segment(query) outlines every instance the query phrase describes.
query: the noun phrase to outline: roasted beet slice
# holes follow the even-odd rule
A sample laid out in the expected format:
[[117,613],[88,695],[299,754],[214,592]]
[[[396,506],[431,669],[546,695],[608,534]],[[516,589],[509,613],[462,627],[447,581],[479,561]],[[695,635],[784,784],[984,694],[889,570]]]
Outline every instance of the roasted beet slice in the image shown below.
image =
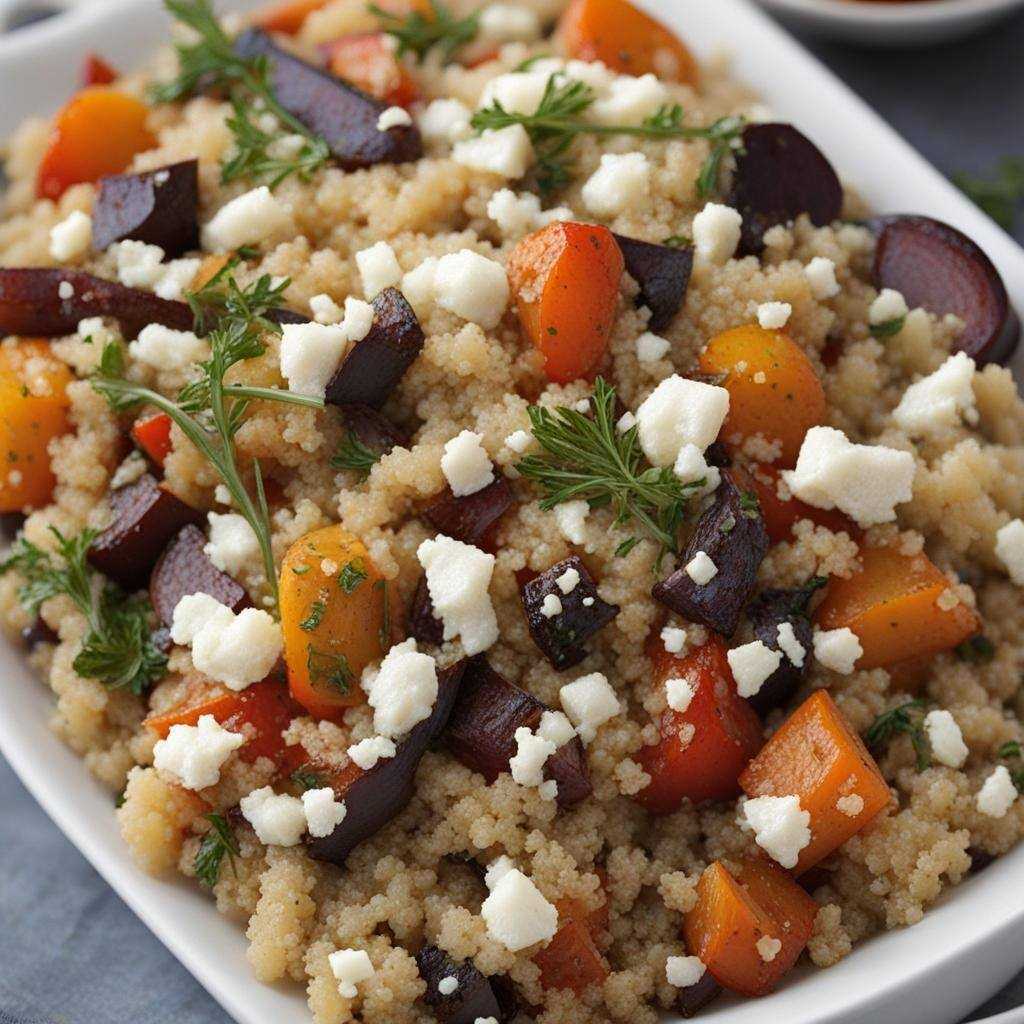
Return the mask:
[[736,167],[729,203],[743,215],[743,225],[739,255],[759,254],[762,250],[764,233],[773,226],[790,222],[805,212],[814,225],[825,226],[840,217],[844,193],[833,166],[813,142],[791,125],[782,123],[764,123],[747,126],[742,133],[742,147],[736,158]]
[[[696,529],[678,563],[678,567],[667,579],[653,586],[652,595],[660,602],[689,620],[699,622],[728,637],[734,633],[742,611],[754,590],[758,569],[768,549],[769,540],[756,496],[738,489],[729,471],[725,470],[711,506],[700,517]],[[716,566],[717,572],[707,584],[697,584],[686,571],[687,564],[700,552],[704,552]]]
[[356,777],[339,796],[344,799],[347,809],[345,818],[328,837],[321,838],[307,837],[307,849],[312,858],[343,865],[350,852],[364,840],[375,834],[402,811],[413,796],[416,771],[422,757],[430,744],[445,728],[459,692],[466,664],[465,659],[438,673],[438,696],[430,716],[414,727],[398,745],[395,757],[380,759],[375,766]]
[[[555,669],[563,670],[578,664],[586,655],[585,641],[614,619],[620,610],[618,606],[603,601],[598,594],[596,583],[580,558],[574,555],[552,566],[522,585],[521,595],[531,637]],[[571,570],[579,574],[579,581],[567,595],[555,581]],[[560,603],[561,611],[550,617],[544,614],[544,604],[549,595],[554,595]]]
[[99,191],[93,211],[93,248],[103,250],[115,242],[130,239],[160,246],[167,257],[174,257],[199,247],[198,211],[198,160],[191,159],[146,172],[108,176],[101,179]]
[[691,1018],[721,994],[723,989],[709,972],[705,971],[700,980],[693,985],[688,986],[679,990],[673,1007],[683,1018]]
[[31,649],[40,643],[56,643],[59,639],[57,635],[38,614],[32,624],[23,628],[20,632],[20,637],[24,646]]
[[343,411],[343,419],[348,430],[352,432],[361,444],[379,457],[387,454],[395,447],[409,448],[410,442],[408,436],[375,409],[365,405],[347,405]]
[[173,611],[182,597],[198,593],[208,593],[221,603],[237,612],[251,604],[246,590],[235,580],[215,567],[204,551],[206,540],[204,533],[193,524],[181,529],[162,553],[153,570],[150,579],[150,601],[158,617],[169,626],[173,623]]
[[133,483],[111,493],[110,499],[113,515],[111,525],[96,537],[89,549],[88,560],[97,570],[130,592],[145,586],[155,563],[169,542],[185,525],[203,522],[204,515],[181,501],[151,475],[146,474]]
[[425,574],[420,579],[410,605],[406,625],[409,635],[422,643],[439,647],[443,642],[444,624],[436,618]]
[[924,216],[900,215],[880,219],[872,223],[878,235],[873,272],[876,286],[900,291],[911,308],[922,307],[937,315],[954,314],[966,324],[956,345],[980,364],[1008,362],[1020,340],[1020,321],[1009,303],[1006,289],[1001,277],[988,257],[969,237],[947,224]]
[[[533,695],[509,682],[491,668],[483,655],[469,661],[458,701],[453,709],[446,733],[446,741],[453,755],[462,763],[483,775],[489,784],[509,768],[509,760],[518,751],[514,733],[519,727],[536,728],[547,707]],[[573,737],[549,757],[545,765],[545,777],[558,781],[557,803],[562,807],[571,806],[590,795],[592,791],[585,755],[579,737]]]
[[510,486],[504,477],[498,476],[490,485],[470,495],[455,497],[448,487],[423,512],[424,517],[439,531],[445,535],[475,546],[481,546],[501,517],[514,503]]
[[650,243],[617,234],[613,235],[623,255],[627,271],[640,287],[637,305],[645,305],[652,311],[648,326],[653,332],[666,328],[681,308],[692,272],[694,253],[693,246],[674,247]]
[[92,317],[112,317],[118,319],[125,336],[134,337],[146,324],[157,323],[178,330],[190,330],[193,325],[193,314],[186,303],[162,299],[152,293],[132,288],[79,271],[38,268],[0,268],[0,335],[44,336],[49,337],[75,333],[80,320]]
[[235,42],[235,51],[244,57],[265,56],[271,64],[272,88],[278,103],[313,132],[325,139],[342,170],[351,171],[383,163],[402,163],[417,160],[423,151],[420,133],[415,126],[401,126],[382,131],[377,129],[377,120],[387,105],[328,72],[297,57],[278,47],[264,31],[254,28],[242,33]]
[[[427,989],[423,997],[425,1003],[431,1007],[439,1024],[473,1024],[479,1018],[492,1018],[500,1022],[507,1020],[503,1003],[492,986],[492,980],[483,975],[470,960],[457,962],[436,946],[429,945],[421,948],[415,957],[421,978],[426,982]],[[437,986],[444,978],[456,978],[459,986],[449,995],[442,994]]]
[[339,406],[364,405],[378,410],[418,356],[424,344],[424,334],[412,308],[396,288],[386,288],[373,299],[374,317],[370,331],[363,339],[355,344],[327,386],[326,401]]

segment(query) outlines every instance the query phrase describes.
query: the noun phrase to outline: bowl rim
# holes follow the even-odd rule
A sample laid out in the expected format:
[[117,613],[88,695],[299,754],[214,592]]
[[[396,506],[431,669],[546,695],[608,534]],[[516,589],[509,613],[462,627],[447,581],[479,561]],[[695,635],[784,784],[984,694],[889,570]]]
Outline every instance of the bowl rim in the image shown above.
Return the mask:
[[880,3],[861,0],[758,0],[765,7],[776,12],[804,16],[851,26],[940,26],[957,22],[963,19],[981,19],[1024,6],[1024,0],[912,0],[900,2]]

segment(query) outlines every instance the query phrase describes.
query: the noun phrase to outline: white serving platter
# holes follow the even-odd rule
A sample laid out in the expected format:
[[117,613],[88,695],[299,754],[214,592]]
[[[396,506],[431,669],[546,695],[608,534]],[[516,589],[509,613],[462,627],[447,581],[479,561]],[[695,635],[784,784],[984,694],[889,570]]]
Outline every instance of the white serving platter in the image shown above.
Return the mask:
[[[875,938],[828,971],[802,971],[771,997],[755,1001],[719,1000],[700,1015],[709,1024],[953,1024],[1004,984],[1024,963],[1024,846],[956,889],[916,926]],[[183,880],[149,878],[135,869],[117,832],[111,798],[86,772],[81,761],[47,729],[53,697],[30,673],[16,647],[0,644],[4,697],[0,720],[0,749],[41,805],[125,901],[240,1024],[310,1024],[301,989],[256,984],[245,959],[246,939],[237,924],[219,915],[209,899]],[[704,56],[725,47],[734,57],[737,74],[760,90],[766,102],[812,137],[847,179],[881,212],[919,212],[941,217],[973,237],[999,267],[1015,305],[1024,313],[1024,252],[836,79],[748,0],[646,0],[646,5],[673,26]],[[166,25],[156,0],[98,0],[61,18],[0,39],[0,138],[28,114],[51,112],[74,89],[81,55],[92,48],[123,68],[165,38]]]

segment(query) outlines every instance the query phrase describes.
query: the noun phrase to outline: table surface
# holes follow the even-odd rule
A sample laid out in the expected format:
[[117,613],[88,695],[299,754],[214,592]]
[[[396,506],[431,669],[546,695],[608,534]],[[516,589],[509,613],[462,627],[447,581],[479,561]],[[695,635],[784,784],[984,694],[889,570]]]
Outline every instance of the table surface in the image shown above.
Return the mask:
[[[0,847],[5,853],[0,882],[0,1024],[9,1016],[22,1024],[223,1024],[227,1016],[121,901],[42,812],[0,758]],[[1024,50],[1024,14],[978,37],[924,51],[873,51],[807,39],[809,47],[944,173],[989,171],[1001,156],[1024,155],[1024,92],[1020,84],[1020,55]],[[971,1016],[975,1020],[1024,1003],[1024,974]],[[1016,237],[1024,244],[1024,217],[1017,224]]]

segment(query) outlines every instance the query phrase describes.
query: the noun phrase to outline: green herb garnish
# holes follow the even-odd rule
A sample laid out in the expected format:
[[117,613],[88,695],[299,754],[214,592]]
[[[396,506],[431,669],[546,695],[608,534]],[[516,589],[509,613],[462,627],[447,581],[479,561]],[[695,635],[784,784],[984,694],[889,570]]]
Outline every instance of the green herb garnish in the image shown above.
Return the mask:
[[870,325],[869,329],[871,335],[877,339],[884,339],[894,336],[902,331],[906,322],[906,314],[899,317],[876,324]]
[[997,165],[992,176],[982,176],[960,173],[953,176],[954,183],[990,217],[1008,231],[1012,230],[1016,218],[1024,201],[1024,157],[1005,157]]
[[343,694],[348,694],[355,677],[344,654],[336,654],[310,646],[307,656],[307,668],[310,674],[310,680],[314,682],[321,682]]
[[748,491],[740,493],[739,502],[739,507],[744,518],[756,519],[761,517],[760,503],[755,493]]
[[266,316],[282,301],[284,292],[291,280],[284,277],[275,281],[270,275],[262,275],[252,284],[244,288],[238,286],[234,273],[244,258],[236,253],[226,261],[224,266],[200,288],[186,293],[186,298],[193,315],[196,333],[203,336],[224,318],[257,323],[264,331],[279,332],[281,326]]
[[361,559],[354,559],[343,566],[338,575],[338,585],[346,595],[351,595],[368,576]]
[[[1020,741],[1008,741],[999,748],[997,755],[1000,759],[1020,761],[1024,755]],[[1024,792],[1024,767],[1019,765],[1009,769],[1011,779],[1019,792]]]
[[879,715],[865,734],[865,742],[872,747],[884,746],[899,734],[906,734],[910,739],[917,757],[917,770],[922,771],[931,764],[930,752],[924,728],[922,711],[926,703],[920,697],[893,708]]
[[290,777],[291,781],[303,791],[323,788],[325,785],[320,775],[310,769],[308,765],[304,765],[291,773]]
[[678,234],[669,236],[663,240],[662,244],[666,246],[678,248],[686,247],[692,245],[692,239],[684,235]]
[[320,625],[326,610],[326,603],[322,600],[316,600],[311,604],[309,612],[306,618],[299,623],[299,627],[303,630],[308,632],[312,632]]
[[335,454],[331,457],[330,464],[333,468],[352,471],[364,478],[368,476],[373,466],[379,461],[380,455],[361,442],[353,430],[349,429]]
[[211,813],[205,815],[211,826],[203,836],[194,861],[195,874],[201,884],[210,889],[217,883],[223,858],[227,856],[233,872],[235,872],[234,856],[241,854],[235,837],[226,819],[221,814]]
[[396,54],[400,58],[406,53],[412,53],[420,63],[431,50],[438,47],[443,63],[450,63],[456,51],[474,40],[479,32],[480,9],[475,11],[463,18],[458,18],[439,0],[430,0],[432,16],[425,15],[418,10],[414,10],[403,18],[374,4],[370,4],[368,10],[383,22],[383,30],[397,41]]
[[966,639],[955,647],[955,654],[961,660],[975,664],[989,663],[995,656],[995,645],[985,636],[979,634]]

